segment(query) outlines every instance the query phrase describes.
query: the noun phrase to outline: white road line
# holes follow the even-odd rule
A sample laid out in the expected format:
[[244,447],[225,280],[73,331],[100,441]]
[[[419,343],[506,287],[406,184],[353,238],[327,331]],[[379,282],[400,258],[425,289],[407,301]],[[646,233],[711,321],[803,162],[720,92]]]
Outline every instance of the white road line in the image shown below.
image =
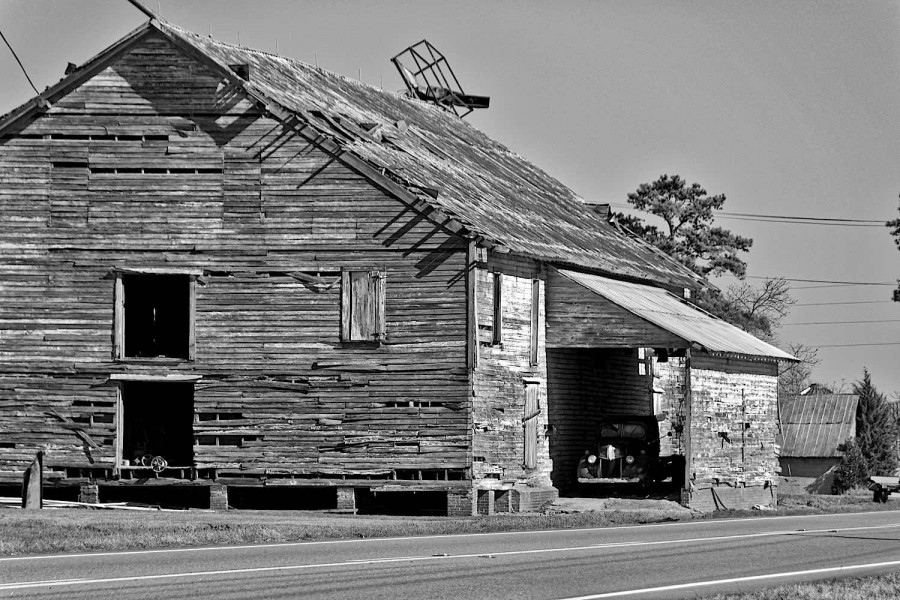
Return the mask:
[[388,557],[383,558],[361,559],[337,562],[233,569],[120,577],[109,578],[30,581],[0,584],[0,591],[6,591],[41,587],[115,583],[167,579],[181,579],[191,577],[268,572],[291,571],[353,566],[384,564],[402,562],[422,562],[438,560],[457,560],[483,557],[488,554],[493,557],[567,552],[574,551],[592,551],[626,547],[639,547],[668,545],[754,538],[882,529],[900,528],[900,524],[879,526],[866,526],[837,529],[828,529],[801,531],[791,530],[724,536],[705,537],[639,542],[621,542],[552,548],[508,551],[496,551],[454,555]]
[[835,517],[850,517],[899,513],[899,510],[852,513],[804,515],[786,515],[766,517],[754,517],[738,519],[725,519],[686,521],[572,529],[555,529],[527,531],[468,533],[419,536],[385,537],[375,538],[310,541],[239,545],[115,551],[92,552],[65,554],[0,557],[0,562],[65,559],[174,553],[242,550],[321,545],[356,544],[378,543],[398,541],[484,537],[528,535],[532,536],[554,534],[588,533],[600,531],[613,532],[634,529],[671,528],[723,523],[757,522],[784,519],[803,519]]
[[835,574],[839,575],[860,570],[900,566],[900,560],[884,562],[842,566],[781,573],[714,580],[649,588],[637,589],[565,598],[558,600],[598,600],[680,590],[754,581],[761,581],[811,575]]

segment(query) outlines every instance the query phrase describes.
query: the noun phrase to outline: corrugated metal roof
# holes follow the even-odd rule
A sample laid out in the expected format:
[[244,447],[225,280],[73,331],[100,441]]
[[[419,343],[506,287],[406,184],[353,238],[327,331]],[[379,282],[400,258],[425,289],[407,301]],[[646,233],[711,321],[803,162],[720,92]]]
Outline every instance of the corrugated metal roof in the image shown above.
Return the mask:
[[855,420],[858,402],[858,396],[850,394],[815,394],[817,395],[792,396],[779,400],[779,412],[782,432],[781,451],[780,455],[784,457],[834,457],[842,456],[836,447],[856,435]]
[[728,354],[796,361],[793,356],[716,317],[696,308],[663,289],[566,270],[559,270],[561,274],[649,322],[693,344],[698,344],[711,354]]

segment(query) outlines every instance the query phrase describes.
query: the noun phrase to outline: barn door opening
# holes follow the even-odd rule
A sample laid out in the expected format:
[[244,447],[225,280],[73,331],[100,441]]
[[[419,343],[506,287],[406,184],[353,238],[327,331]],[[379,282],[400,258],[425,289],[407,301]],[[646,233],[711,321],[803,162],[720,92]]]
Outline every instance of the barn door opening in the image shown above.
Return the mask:
[[[120,425],[121,439],[121,465],[135,467],[160,467],[164,464],[170,468],[191,467],[193,462],[193,383],[128,381],[123,382]],[[154,463],[154,458],[162,458],[165,464],[158,460]]]

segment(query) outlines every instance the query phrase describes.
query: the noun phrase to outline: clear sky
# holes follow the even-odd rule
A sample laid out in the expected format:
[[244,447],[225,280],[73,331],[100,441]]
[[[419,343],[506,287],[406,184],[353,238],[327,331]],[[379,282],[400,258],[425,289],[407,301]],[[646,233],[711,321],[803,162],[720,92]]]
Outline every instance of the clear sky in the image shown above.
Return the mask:
[[[491,109],[467,117],[472,123],[549,172],[590,202],[624,203],[629,192],[664,173],[680,175],[726,197],[725,212],[885,221],[900,216],[900,2],[892,0],[858,2],[624,1],[620,2],[396,1],[207,1],[143,0],[172,23],[219,39],[297,58],[396,91],[403,87],[388,58],[425,37],[448,57],[466,92],[491,96]],[[798,302],[782,328],[781,339],[820,347],[815,380],[826,384],[856,381],[867,366],[878,389],[891,396],[900,392],[900,303],[890,302],[891,285],[900,277],[900,255],[885,227],[804,225],[720,217],[716,222],[755,241],[746,257],[751,284],[766,276],[885,285],[834,285],[794,282],[793,293]],[[40,90],[61,78],[67,62],[83,62],[146,20],[127,0],[0,0],[0,27]],[[0,114],[35,95],[7,49],[0,46]]]

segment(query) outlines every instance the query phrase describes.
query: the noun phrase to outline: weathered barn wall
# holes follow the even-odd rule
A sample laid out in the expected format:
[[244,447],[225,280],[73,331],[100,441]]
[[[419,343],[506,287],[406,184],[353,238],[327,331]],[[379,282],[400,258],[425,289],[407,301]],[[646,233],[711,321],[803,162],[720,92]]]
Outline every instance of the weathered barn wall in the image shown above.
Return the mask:
[[549,268],[547,278],[547,347],[596,347],[619,348],[658,347],[680,347],[684,341],[670,333],[640,318],[563,275],[555,269]]
[[[23,128],[0,141],[0,470],[18,469],[38,448],[45,448],[47,466],[114,467],[118,387],[107,379],[173,376],[200,377],[194,388],[194,455],[198,467],[289,470],[302,474],[440,478],[465,477],[470,466],[469,383],[466,367],[465,243],[410,207],[383,193],[331,156],[263,114],[213,74],[154,34]],[[195,359],[149,358],[114,360],[116,272],[183,272],[195,282]],[[341,270],[378,272],[384,275],[385,337],[377,341],[341,341]],[[78,430],[99,445],[89,450]]]
[[[653,361],[655,378],[654,383],[654,389],[662,391],[656,393],[657,399],[656,414],[662,414],[666,416],[659,422],[660,434],[660,452],[661,456],[678,455],[683,455],[685,451],[685,421],[686,417],[685,398],[686,397],[684,358],[671,356],[667,358],[667,362],[659,362],[658,357],[654,357]],[[669,431],[672,435],[668,436]]]
[[712,357],[701,353],[692,355],[690,368],[691,418],[690,423],[692,488],[691,505],[707,505],[714,496],[729,508],[744,508],[764,501],[773,502],[778,462],[775,449],[777,428],[776,411],[777,363]]
[[491,255],[476,272],[477,310],[479,354],[474,375],[474,410],[473,475],[479,485],[485,487],[525,484],[535,488],[550,485],[551,464],[548,447],[547,365],[543,333],[545,291],[539,264],[530,260]]

